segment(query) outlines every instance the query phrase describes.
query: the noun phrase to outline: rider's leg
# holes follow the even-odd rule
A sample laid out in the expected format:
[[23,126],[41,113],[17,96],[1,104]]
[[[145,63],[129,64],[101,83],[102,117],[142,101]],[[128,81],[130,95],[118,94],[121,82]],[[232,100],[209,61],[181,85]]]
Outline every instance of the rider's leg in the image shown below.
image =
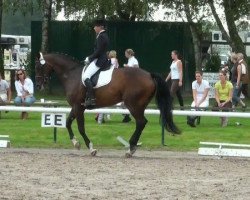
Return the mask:
[[86,107],[90,106],[94,106],[95,104],[95,98],[94,93],[93,86],[90,80],[91,76],[95,74],[99,69],[99,67],[97,67],[95,63],[96,61],[95,59],[94,61],[90,63],[90,64],[85,71],[82,72],[82,83],[83,81],[86,87],[86,94],[85,105]]

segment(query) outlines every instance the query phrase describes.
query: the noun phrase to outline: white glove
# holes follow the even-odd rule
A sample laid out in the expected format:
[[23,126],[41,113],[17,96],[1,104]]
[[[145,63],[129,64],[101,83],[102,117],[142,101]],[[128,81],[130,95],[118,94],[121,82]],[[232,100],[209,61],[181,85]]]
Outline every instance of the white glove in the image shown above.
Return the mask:
[[88,57],[86,57],[84,61],[85,65],[88,65],[90,62]]

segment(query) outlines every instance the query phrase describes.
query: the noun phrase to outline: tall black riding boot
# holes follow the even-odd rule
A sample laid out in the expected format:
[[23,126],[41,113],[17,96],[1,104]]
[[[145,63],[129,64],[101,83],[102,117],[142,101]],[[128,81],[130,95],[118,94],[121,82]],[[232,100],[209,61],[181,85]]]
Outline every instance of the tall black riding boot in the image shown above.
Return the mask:
[[84,82],[86,87],[86,91],[85,106],[87,108],[92,108],[96,105],[94,91],[93,86],[90,80],[91,79],[86,79]]
[[192,127],[196,127],[195,122],[195,121],[197,117],[198,116],[187,116],[187,124],[191,126]]

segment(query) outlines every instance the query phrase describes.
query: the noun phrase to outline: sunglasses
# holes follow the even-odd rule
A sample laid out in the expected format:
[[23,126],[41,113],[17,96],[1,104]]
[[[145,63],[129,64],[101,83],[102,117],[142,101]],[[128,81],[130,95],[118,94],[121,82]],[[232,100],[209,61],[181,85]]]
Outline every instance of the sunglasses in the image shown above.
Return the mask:
[[19,73],[18,76],[21,75],[23,75],[23,73]]

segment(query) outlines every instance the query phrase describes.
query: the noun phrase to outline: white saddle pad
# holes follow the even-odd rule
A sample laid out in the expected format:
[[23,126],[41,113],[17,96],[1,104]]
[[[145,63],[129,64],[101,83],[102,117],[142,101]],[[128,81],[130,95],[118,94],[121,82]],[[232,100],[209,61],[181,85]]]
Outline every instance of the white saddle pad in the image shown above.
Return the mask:
[[96,86],[93,88],[98,88],[106,85],[111,81],[112,75],[114,68],[115,67],[110,67],[110,69],[108,70],[102,71],[100,72],[98,80]]

